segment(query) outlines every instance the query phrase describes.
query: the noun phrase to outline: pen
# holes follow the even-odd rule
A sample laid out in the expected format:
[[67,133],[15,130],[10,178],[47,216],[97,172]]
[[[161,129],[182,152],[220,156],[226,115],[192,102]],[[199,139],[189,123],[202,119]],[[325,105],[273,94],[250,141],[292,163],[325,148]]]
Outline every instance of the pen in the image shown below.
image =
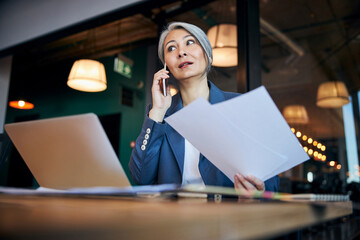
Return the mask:
[[[165,85],[166,79],[162,79],[163,93],[164,96],[167,96],[166,89],[166,83]],[[164,70],[166,70],[166,62],[164,65]]]

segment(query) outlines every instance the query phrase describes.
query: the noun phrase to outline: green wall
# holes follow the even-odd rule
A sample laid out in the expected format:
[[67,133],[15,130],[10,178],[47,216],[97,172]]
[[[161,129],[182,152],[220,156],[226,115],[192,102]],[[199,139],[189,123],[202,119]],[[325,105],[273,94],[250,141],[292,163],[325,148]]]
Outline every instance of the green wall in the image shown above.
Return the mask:
[[[147,48],[144,47],[122,54],[134,61],[133,72],[131,79],[125,77],[113,71],[114,63],[114,57],[107,57],[99,60],[104,64],[106,70],[107,82],[107,88],[104,92],[92,93],[82,92],[74,90],[66,86],[67,77],[70,71],[71,63],[56,67],[50,67],[52,73],[45,77],[38,77],[43,73],[42,69],[34,70],[28,73],[19,74],[13,71],[14,80],[12,76],[11,82],[9,98],[16,95],[14,89],[20,88],[22,83],[26,91],[26,95],[28,100],[34,103],[35,108],[31,110],[19,110],[8,107],[6,117],[6,123],[14,122],[17,117],[29,116],[39,114],[41,119],[92,112],[98,115],[105,115],[121,113],[119,157],[121,163],[130,180],[128,165],[132,149],[130,146],[130,141],[135,140],[140,132],[144,117],[145,105],[146,95],[145,97],[146,88]],[[133,107],[127,106],[121,103],[122,91],[123,87],[133,90]],[[34,84],[28,85],[21,82],[25,76]],[[137,87],[141,80],[144,84],[142,88]],[[29,88],[34,89],[29,92]]]

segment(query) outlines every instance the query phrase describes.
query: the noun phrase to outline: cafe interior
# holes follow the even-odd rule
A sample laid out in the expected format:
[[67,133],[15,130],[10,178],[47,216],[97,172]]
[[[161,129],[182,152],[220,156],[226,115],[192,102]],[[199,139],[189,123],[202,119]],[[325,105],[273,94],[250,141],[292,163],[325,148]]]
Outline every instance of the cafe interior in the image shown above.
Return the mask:
[[[0,3],[0,29],[5,40],[0,48],[1,70],[7,81],[0,90],[3,124],[94,112],[98,116],[126,174],[130,178],[128,164],[134,144],[143,124],[145,107],[151,102],[151,86],[154,73],[163,67],[157,55],[157,45],[159,34],[167,23],[175,21],[188,22],[198,26],[206,33],[213,47],[214,61],[208,79],[223,91],[246,93],[262,85],[266,88],[277,107],[308,156],[308,160],[280,174],[280,193],[308,193],[349,194],[353,201],[360,201],[359,133],[360,123],[360,2],[352,0],[258,0],[254,1],[234,0],[162,0],[158,1],[131,1],[113,4],[112,8],[95,11],[89,6],[82,6],[78,19],[69,19],[69,23],[57,27],[58,15],[44,19],[30,17],[38,11],[58,7],[59,14],[68,10],[73,14],[76,9],[66,9],[80,6],[70,1],[59,1],[53,5],[44,1],[26,3],[7,1]],[[36,188],[38,184],[14,146],[6,143],[5,134],[2,134],[0,180],[0,185],[5,187]],[[95,83],[76,80],[80,66],[87,68],[96,67],[101,74]],[[19,31],[34,33],[27,36],[6,31],[8,22]],[[178,93],[176,81],[170,77],[171,95]],[[18,26],[17,17],[24,22],[29,21],[29,26],[23,25]],[[43,27],[48,32],[37,32],[37,24]],[[18,37],[19,42],[5,43],[12,38]]]

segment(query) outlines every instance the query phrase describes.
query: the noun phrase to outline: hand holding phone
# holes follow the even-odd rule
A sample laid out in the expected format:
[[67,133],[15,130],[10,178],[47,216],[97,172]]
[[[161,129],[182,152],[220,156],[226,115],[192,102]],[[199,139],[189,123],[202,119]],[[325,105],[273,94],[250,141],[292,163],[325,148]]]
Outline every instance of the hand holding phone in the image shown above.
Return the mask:
[[164,119],[165,114],[167,110],[171,105],[172,100],[171,95],[167,93],[167,85],[166,80],[167,82],[169,77],[169,73],[170,72],[166,71],[166,64],[164,64],[164,68],[158,71],[154,74],[154,76],[152,88],[152,99],[153,103],[152,108],[149,112],[149,118],[157,122],[162,122]]

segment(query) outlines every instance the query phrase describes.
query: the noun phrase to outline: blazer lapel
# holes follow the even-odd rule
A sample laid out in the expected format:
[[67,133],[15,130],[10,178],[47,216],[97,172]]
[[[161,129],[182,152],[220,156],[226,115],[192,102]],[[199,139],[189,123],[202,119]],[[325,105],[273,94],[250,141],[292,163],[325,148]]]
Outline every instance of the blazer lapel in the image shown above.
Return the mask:
[[209,102],[212,104],[218,103],[226,100],[225,96],[223,91],[222,91],[213,84],[212,82],[208,81],[208,84],[210,89]]

